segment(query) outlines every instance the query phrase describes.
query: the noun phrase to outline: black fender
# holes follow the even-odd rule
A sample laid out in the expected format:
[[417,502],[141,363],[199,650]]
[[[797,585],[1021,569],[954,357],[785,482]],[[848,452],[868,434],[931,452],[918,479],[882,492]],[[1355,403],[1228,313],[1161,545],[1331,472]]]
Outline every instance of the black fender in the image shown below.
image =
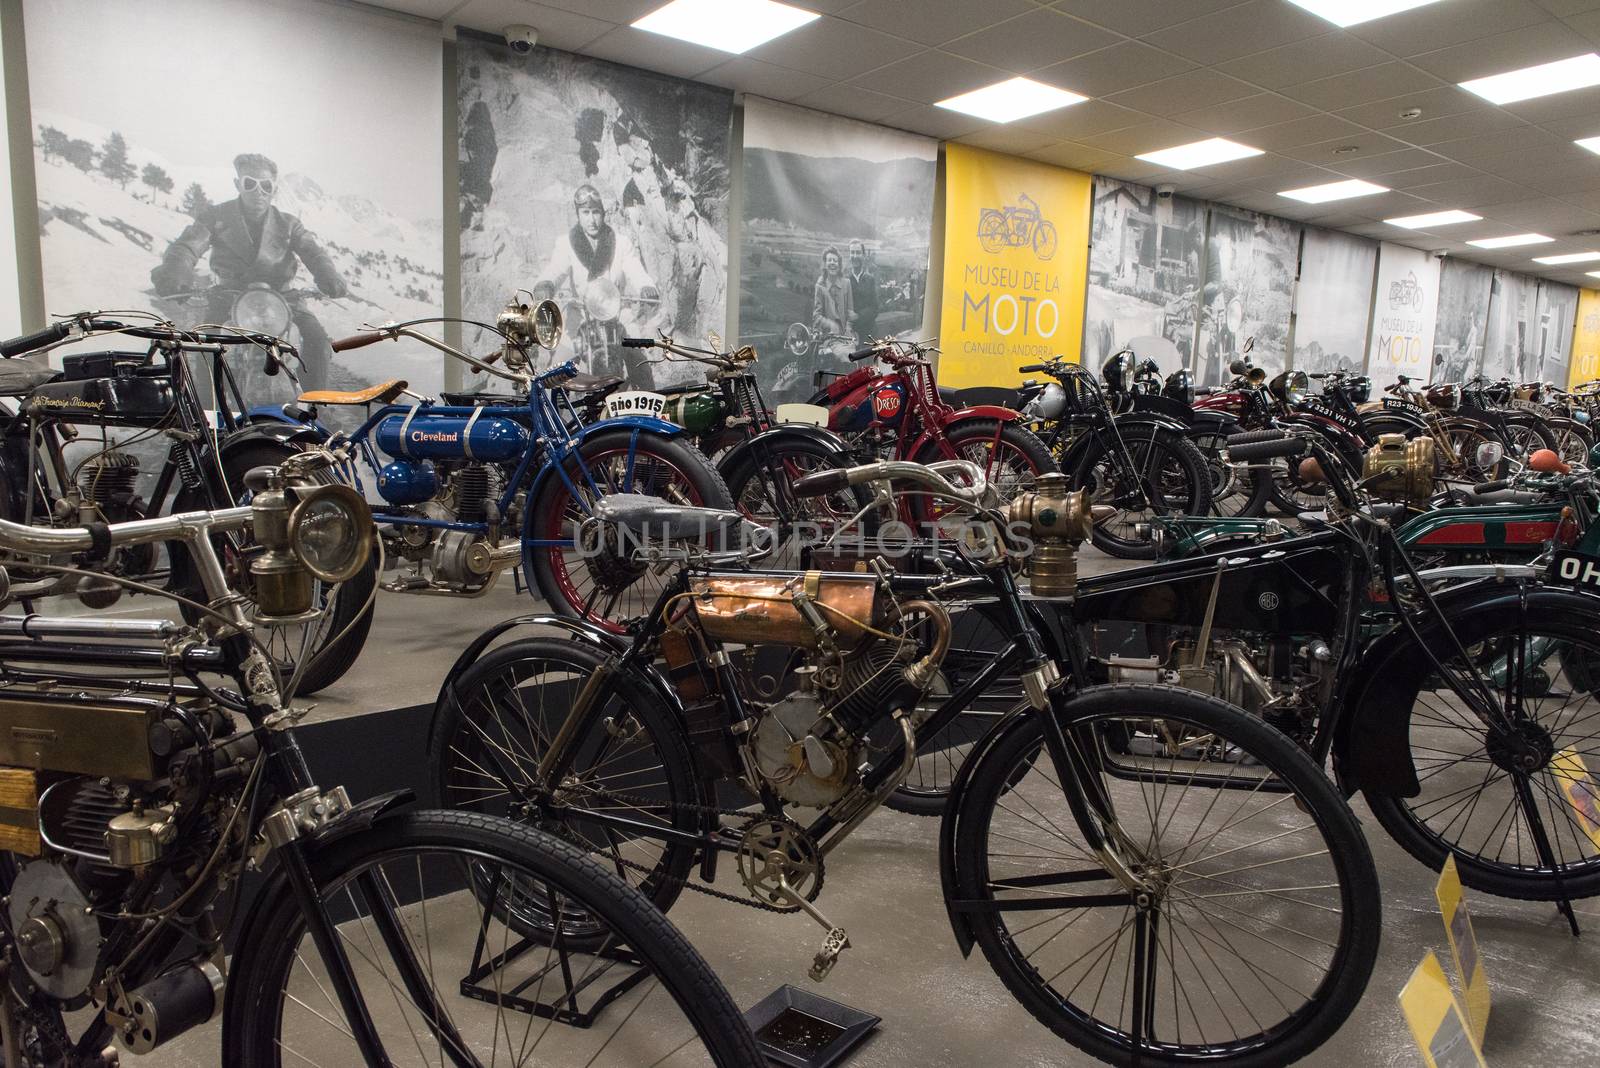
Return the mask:
[[1218,434],[1228,436],[1243,432],[1243,428],[1238,419],[1231,415],[1221,412],[1206,410],[1194,410],[1191,415],[1186,431],[1189,436],[1210,435]]
[[328,439],[328,435],[314,426],[277,421],[265,420],[246,424],[224,437],[221,443],[221,455],[224,461],[242,448],[263,442],[293,446],[308,446],[321,444]]
[[1408,437],[1428,433],[1430,429],[1426,421],[1408,413],[1390,409],[1385,409],[1362,416],[1362,430],[1373,438],[1380,434],[1393,433],[1402,433]]
[[1030,706],[1023,705],[1005,714],[979,739],[959,768],[946,803],[939,830],[939,868],[944,900],[954,936],[963,957],[970,957],[975,941],[971,917],[954,909],[951,904],[958,899],[958,884],[956,868],[956,844],[965,796],[977,770],[1003,741],[1027,724],[1029,715],[1034,713]]
[[[1411,708],[1402,695],[1413,692],[1434,669],[1425,649],[1448,657],[1442,622],[1436,618],[1420,625],[1421,645],[1404,625],[1396,626],[1373,642],[1347,673],[1349,688],[1338,699],[1332,746],[1336,779],[1347,795],[1363,790],[1400,797],[1416,797],[1421,791],[1409,744]],[[1470,644],[1504,622],[1508,614],[1524,614],[1543,623],[1556,622],[1594,630],[1600,623],[1600,598],[1573,590],[1524,582],[1505,582],[1489,579],[1454,588],[1435,595],[1441,614],[1464,644]]]
[[[1108,428],[1097,427],[1073,440],[1059,460],[1060,469],[1078,484],[1096,455],[1107,447],[1106,442],[1112,431]],[[1129,412],[1115,416],[1118,431],[1126,440],[1139,441],[1154,437],[1157,431],[1165,430],[1187,438],[1191,429],[1185,424],[1159,413],[1145,412]]]
[[730,473],[747,462],[762,449],[788,441],[804,441],[819,447],[839,466],[849,466],[854,460],[854,455],[845,441],[837,434],[823,427],[801,423],[782,423],[741,441],[726,453],[718,463],[718,472],[726,479]]

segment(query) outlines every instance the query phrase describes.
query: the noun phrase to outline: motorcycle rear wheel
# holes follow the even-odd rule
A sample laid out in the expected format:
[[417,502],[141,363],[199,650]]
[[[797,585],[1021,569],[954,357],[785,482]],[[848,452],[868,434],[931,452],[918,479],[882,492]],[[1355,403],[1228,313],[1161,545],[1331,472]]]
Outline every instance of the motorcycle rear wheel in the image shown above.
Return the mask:
[[1136,487],[1146,503],[1139,509],[1119,507],[1117,501],[1135,488],[1119,484],[1104,441],[1099,442],[1100,449],[1085,456],[1072,479],[1075,487],[1089,489],[1092,502],[1117,505],[1117,513],[1109,519],[1095,524],[1091,542],[1106,554],[1125,559],[1156,559],[1161,547],[1153,533],[1140,537],[1135,529],[1144,519],[1158,515],[1208,515],[1212,505],[1212,476],[1203,456],[1190,440],[1174,431],[1163,428],[1130,427],[1122,432],[1134,470],[1139,474],[1140,487]]
[[[797,524],[814,523],[819,529],[821,543],[826,543],[843,529],[843,540],[872,539],[879,529],[880,518],[871,507],[873,496],[865,486],[856,486],[819,498],[795,498],[790,488],[798,477],[849,463],[818,443],[803,439],[766,443],[766,463],[752,451],[744,454],[735,461],[718,467],[736,508],[754,522],[777,531],[783,543],[778,556],[764,561],[764,566],[777,567],[799,566],[806,558],[804,550],[815,546],[789,544],[798,533]],[[845,527],[846,523],[865,509],[861,519]]]

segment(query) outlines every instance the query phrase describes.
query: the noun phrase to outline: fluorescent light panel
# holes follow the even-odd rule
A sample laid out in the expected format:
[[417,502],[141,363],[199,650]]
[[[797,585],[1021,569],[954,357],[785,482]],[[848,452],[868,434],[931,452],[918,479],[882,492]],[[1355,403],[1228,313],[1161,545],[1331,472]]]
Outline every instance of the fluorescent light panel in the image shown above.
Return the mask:
[[1591,271],[1586,273],[1588,276],[1593,277],[1600,278],[1600,271]]
[[1512,235],[1467,241],[1468,244],[1485,249],[1496,249],[1554,242],[1553,238],[1541,234],[1531,233],[1524,234]]
[[1460,83],[1461,87],[1495,104],[1502,105],[1573,90],[1600,85],[1600,55],[1592,52],[1566,59]]
[[1262,150],[1240,144],[1221,138],[1213,138],[1139,155],[1138,159],[1172,169],[1187,170],[1206,167],[1263,154]]
[[672,0],[632,23],[636,28],[726,52],[740,54],[820,18],[817,13],[769,0]]
[[1289,1],[1340,27],[1347,27],[1438,2],[1438,0],[1291,0]]
[[1083,102],[1088,97],[1022,77],[1017,77],[938,102],[936,106],[998,123],[1006,123]]
[[1600,154],[1600,136],[1581,139],[1576,140],[1574,143],[1594,153]]
[[1362,180],[1353,179],[1280,192],[1280,196],[1312,204],[1316,204],[1388,192],[1387,188]]
[[1547,265],[1565,265],[1600,260],[1600,252],[1591,251],[1587,252],[1541,257],[1535,257],[1533,261]]
[[1385,224],[1408,229],[1431,229],[1437,227],[1481,220],[1481,216],[1465,211],[1452,209],[1438,212],[1386,219]]

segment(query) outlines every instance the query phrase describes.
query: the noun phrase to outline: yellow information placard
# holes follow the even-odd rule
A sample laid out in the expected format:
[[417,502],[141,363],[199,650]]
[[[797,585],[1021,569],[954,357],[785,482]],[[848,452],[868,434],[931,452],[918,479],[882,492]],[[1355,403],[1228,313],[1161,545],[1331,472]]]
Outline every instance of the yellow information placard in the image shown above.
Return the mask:
[[1575,331],[1568,388],[1586,382],[1600,379],[1600,289],[1581,289],[1576,318]]
[[1561,788],[1564,797],[1574,812],[1575,819],[1596,846],[1600,848],[1600,785],[1579,755],[1569,748],[1561,751],[1552,759],[1552,770]]
[[950,387],[999,386],[1021,382],[1018,366],[1062,355],[1076,361],[1080,355],[1086,286],[1092,180],[1087,174],[956,144],[946,145],[945,253],[940,338],[939,383]]
[[1490,1011],[1490,995],[1487,977],[1479,950],[1469,910],[1464,899],[1458,868],[1453,855],[1447,858],[1436,887],[1436,894],[1463,993],[1468,1023],[1474,1040],[1481,1048]]
[[1480,1045],[1472,1036],[1437,957],[1430,951],[1417,968],[1401,992],[1398,999],[1414,1039],[1428,1068],[1485,1068]]

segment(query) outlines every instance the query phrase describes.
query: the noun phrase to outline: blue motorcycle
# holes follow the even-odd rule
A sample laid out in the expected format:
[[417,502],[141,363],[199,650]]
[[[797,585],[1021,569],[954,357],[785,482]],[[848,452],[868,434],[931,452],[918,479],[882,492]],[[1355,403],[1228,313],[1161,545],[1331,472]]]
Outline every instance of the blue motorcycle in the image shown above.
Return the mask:
[[[298,402],[253,413],[316,427],[325,437],[348,439],[372,475],[381,503],[372,509],[388,555],[400,561],[398,573],[382,587],[393,592],[481,597],[504,570],[520,566],[526,581],[559,613],[621,631],[622,622],[652,605],[663,581],[605,526],[590,521],[596,500],[620,492],[731,512],[729,491],[709,460],[690,443],[683,428],[650,415],[627,415],[584,423],[572,397],[615,386],[618,377],[582,375],[571,361],[535,374],[532,360],[538,349],[553,350],[561,338],[562,312],[552,300],[529,306],[512,300],[492,328],[502,341],[499,351],[480,360],[416,329],[448,320],[434,318],[388,324],[333,342],[336,353],[403,336],[422,342],[511,387],[507,392],[443,393],[438,401],[411,392],[404,381],[391,380],[357,391],[324,390],[301,393]],[[320,405],[366,407],[367,417],[349,434],[335,434],[317,419]],[[661,532],[711,544],[726,531]],[[364,493],[360,470],[353,463],[344,477]]]

